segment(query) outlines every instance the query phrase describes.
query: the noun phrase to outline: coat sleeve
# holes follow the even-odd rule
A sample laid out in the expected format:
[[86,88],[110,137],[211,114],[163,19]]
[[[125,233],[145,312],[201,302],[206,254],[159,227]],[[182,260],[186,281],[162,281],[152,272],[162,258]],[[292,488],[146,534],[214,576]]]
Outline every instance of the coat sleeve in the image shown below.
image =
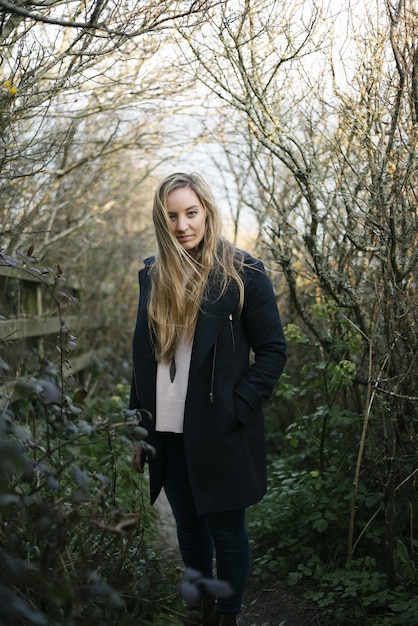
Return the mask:
[[[146,314],[146,310],[150,285],[150,272],[149,270],[156,257],[150,257],[144,260],[144,267],[138,272],[139,292],[139,297],[136,323],[132,345],[132,353],[133,369],[131,383],[131,388],[129,406],[130,409],[138,409],[142,408],[142,403],[141,390],[140,379],[138,369],[138,360],[141,343],[141,336],[143,339],[144,333],[148,333],[148,324]],[[143,309],[143,313],[141,316],[141,309]]]
[[138,304],[136,325],[132,343],[132,359],[133,367],[131,381],[131,385],[129,405],[129,409],[137,409],[141,408],[141,402],[139,394],[139,388],[137,382],[137,375],[135,370],[136,366],[135,351],[139,322],[139,315],[141,300],[141,271],[138,275],[139,289],[139,300]]
[[141,404],[137,389],[137,386],[135,382],[135,372],[133,372],[132,376],[131,385],[130,396],[129,405],[129,409],[137,409],[141,408]]
[[286,344],[276,300],[271,282],[268,277],[261,261],[256,261],[252,266],[246,269],[244,305],[241,316],[244,329],[255,357],[254,361],[236,387],[235,393],[239,401],[243,401],[255,411],[260,405],[270,397],[274,387],[280,377],[286,362]]

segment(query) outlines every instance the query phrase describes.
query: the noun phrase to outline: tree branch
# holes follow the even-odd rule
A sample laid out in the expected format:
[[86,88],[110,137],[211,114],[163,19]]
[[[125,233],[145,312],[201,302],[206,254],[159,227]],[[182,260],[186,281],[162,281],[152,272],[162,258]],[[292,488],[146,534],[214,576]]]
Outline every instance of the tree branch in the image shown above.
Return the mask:
[[212,2],[208,2],[205,0],[193,2],[188,9],[177,14],[169,14],[168,16],[164,10],[160,13],[146,25],[138,30],[129,33],[125,30],[113,29],[109,27],[104,23],[94,21],[94,13],[91,20],[87,22],[80,22],[48,17],[39,13],[35,13],[6,0],[0,0],[0,7],[12,14],[31,19],[36,22],[86,30],[94,30],[104,32],[110,35],[133,37],[144,34],[147,32],[163,27],[167,22],[174,21],[200,13],[206,12],[210,9],[220,4],[224,4],[227,0],[216,0]]

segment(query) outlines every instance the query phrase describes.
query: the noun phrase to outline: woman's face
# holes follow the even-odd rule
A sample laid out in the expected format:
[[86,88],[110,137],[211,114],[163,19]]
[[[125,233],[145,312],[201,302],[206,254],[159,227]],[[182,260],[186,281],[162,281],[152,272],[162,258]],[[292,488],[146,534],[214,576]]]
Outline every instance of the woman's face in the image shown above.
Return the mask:
[[181,187],[171,192],[167,198],[166,207],[171,227],[172,232],[182,247],[188,251],[192,251],[202,240],[205,234],[206,220],[206,212],[198,197],[194,191],[188,187]]

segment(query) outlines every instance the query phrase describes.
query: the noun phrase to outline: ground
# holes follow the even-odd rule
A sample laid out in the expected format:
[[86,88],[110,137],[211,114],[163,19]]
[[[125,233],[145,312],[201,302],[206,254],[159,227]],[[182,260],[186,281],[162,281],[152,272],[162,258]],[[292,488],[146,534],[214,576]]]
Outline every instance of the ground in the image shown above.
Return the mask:
[[[238,621],[239,626],[321,626],[319,612],[311,606],[293,589],[278,581],[271,583],[266,588],[258,589],[250,580],[243,598],[243,606]],[[161,532],[160,534],[166,558],[180,564],[181,560],[178,552],[176,532],[171,510],[163,492],[156,501],[159,512]]]
[[238,621],[239,626],[321,626],[320,616],[318,610],[308,604],[302,597],[298,596],[295,592],[280,581],[276,581],[263,589],[253,588],[250,582],[244,595],[242,612]]

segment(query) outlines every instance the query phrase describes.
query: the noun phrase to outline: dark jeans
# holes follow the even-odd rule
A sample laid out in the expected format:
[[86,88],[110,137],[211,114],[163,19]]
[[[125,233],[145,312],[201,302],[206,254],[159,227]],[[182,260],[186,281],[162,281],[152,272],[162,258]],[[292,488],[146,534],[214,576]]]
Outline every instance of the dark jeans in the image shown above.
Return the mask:
[[212,513],[202,516],[197,514],[190,486],[185,459],[182,435],[163,434],[166,441],[167,471],[164,487],[176,521],[179,545],[184,564],[200,572],[207,578],[213,578],[212,568],[213,554],[215,550],[217,578],[229,582],[234,594],[227,598],[219,598],[217,604],[218,612],[237,614],[240,610],[243,591],[248,577],[250,558],[249,542],[245,526],[245,509]]

